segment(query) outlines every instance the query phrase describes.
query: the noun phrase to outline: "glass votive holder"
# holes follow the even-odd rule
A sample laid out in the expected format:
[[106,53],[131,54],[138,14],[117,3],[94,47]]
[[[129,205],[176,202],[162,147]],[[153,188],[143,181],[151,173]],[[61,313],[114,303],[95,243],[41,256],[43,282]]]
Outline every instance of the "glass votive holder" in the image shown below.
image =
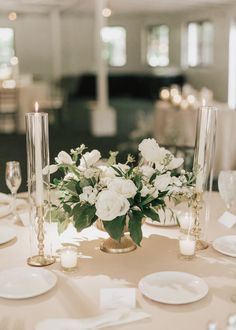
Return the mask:
[[181,259],[191,260],[195,255],[196,245],[196,240],[195,236],[191,235],[181,235],[179,238],[179,245],[180,255]]
[[180,227],[180,231],[184,234],[186,234],[190,233],[193,227],[194,227],[195,219],[193,212],[190,210],[186,211],[179,211],[177,214],[178,219]]
[[77,263],[78,251],[76,247],[70,246],[68,246],[61,249],[60,254],[60,262],[62,270],[66,272],[71,272],[75,271],[77,267]]

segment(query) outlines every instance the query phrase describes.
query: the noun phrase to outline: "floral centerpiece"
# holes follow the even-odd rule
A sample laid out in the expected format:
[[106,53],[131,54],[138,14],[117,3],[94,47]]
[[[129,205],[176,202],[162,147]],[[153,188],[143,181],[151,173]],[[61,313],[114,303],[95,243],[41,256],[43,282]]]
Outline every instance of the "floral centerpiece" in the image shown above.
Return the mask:
[[167,199],[176,199],[178,195],[188,194],[193,181],[193,175],[182,170],[179,175],[175,171],[183,164],[183,158],[177,158],[167,150],[159,146],[154,139],[144,139],[138,146],[141,156],[139,164],[135,167],[133,157],[128,155],[126,163],[116,163],[117,152],[110,152],[110,158],[101,164],[101,155],[98,150],[86,151],[86,147],[82,145],[68,153],[61,151],[56,159],[56,164],[50,166],[51,173],[61,169],[64,176],[60,179],[54,179],[53,187],[59,189],[61,193],[58,205],[54,206],[54,218],[57,218],[59,231],[64,231],[71,222],[78,232],[92,225],[96,220],[100,219],[105,229],[111,238],[119,242],[122,238],[127,224],[130,236],[135,245],[140,245],[142,238],[142,220],[148,217],[155,221],[160,221],[158,211],[165,208]]

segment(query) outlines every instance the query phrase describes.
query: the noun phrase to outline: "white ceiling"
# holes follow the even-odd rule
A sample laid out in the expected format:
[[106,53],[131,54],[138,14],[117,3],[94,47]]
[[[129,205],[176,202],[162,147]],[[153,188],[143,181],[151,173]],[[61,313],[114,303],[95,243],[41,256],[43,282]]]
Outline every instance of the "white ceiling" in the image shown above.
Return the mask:
[[[235,0],[107,0],[109,5],[115,13],[142,13],[165,12],[185,10],[208,5],[212,5],[221,6],[227,4],[231,4],[235,3]],[[94,7],[94,0],[0,0],[0,11],[10,11],[12,10],[22,12],[47,12],[55,8],[58,8],[63,11],[71,11],[77,10],[80,12],[91,12]]]

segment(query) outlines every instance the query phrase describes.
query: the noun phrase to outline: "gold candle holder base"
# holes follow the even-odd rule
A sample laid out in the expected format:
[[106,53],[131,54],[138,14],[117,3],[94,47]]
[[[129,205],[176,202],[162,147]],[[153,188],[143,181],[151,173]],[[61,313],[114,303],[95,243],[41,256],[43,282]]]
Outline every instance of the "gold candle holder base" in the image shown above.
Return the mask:
[[56,262],[56,258],[51,256],[43,256],[38,255],[30,257],[27,260],[27,264],[31,266],[38,267],[42,267],[50,265]]
[[201,240],[197,240],[196,243],[196,250],[203,250],[208,248],[209,246],[209,244],[205,241]]
[[136,249],[137,247],[130,237],[126,236],[122,236],[120,242],[117,241],[111,238],[109,238],[102,242],[100,248],[103,252],[115,254],[126,253],[130,252]]

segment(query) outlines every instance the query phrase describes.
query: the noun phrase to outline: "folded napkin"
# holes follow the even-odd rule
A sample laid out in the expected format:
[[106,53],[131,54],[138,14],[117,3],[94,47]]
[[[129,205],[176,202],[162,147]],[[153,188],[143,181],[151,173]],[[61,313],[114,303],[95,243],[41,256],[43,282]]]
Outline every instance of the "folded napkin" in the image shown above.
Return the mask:
[[144,312],[138,310],[122,309],[115,310],[106,313],[99,316],[85,319],[47,319],[40,322],[36,325],[35,330],[50,330],[54,329],[59,330],[88,330],[88,329],[92,330],[99,329],[110,326],[123,324],[128,323],[150,317],[150,315]]
[[[11,207],[12,197],[9,195],[2,193],[0,193],[0,217],[4,217],[10,214],[11,212]],[[23,199],[17,199],[16,202],[16,207],[18,210],[26,207],[27,205],[27,201]]]

